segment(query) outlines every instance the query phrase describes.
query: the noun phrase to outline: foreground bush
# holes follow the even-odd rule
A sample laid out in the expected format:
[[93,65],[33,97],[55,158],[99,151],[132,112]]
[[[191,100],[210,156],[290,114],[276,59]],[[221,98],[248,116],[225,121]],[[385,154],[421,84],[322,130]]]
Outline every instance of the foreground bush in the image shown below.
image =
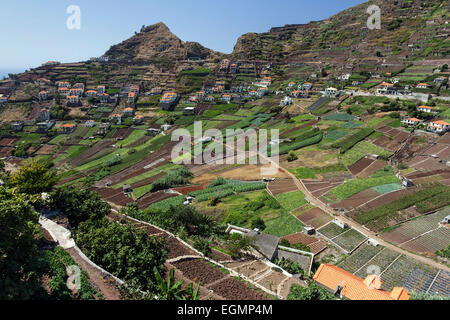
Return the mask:
[[129,223],[120,224],[115,222],[110,222],[105,219],[97,220],[91,219],[80,224],[78,229],[75,234],[75,239],[77,244],[84,253],[94,262],[117,277],[127,282],[136,283],[139,285],[139,289],[145,291],[157,292],[156,281],[155,275],[153,270],[155,266],[160,273],[165,273],[164,263],[167,257],[167,247],[165,242],[161,238],[149,237],[147,233],[143,230],[137,230]]

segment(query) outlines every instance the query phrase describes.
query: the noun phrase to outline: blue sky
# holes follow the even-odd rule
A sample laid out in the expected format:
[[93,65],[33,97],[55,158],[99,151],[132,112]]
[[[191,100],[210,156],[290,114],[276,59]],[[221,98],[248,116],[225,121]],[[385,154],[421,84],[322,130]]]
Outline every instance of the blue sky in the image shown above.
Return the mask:
[[[48,60],[67,62],[79,61],[103,54],[109,47],[130,37],[144,25],[150,25],[161,21],[167,24],[173,33],[185,41],[196,41],[209,48],[226,53],[231,53],[238,37],[246,32],[266,32],[272,27],[324,19],[343,10],[364,1],[362,0],[228,0],[223,1],[209,0],[108,0],[16,0],[0,2],[0,28],[1,32],[0,69],[17,69],[35,67]],[[69,5],[78,5],[81,10],[81,30],[68,30],[65,23],[69,16],[65,11]]]

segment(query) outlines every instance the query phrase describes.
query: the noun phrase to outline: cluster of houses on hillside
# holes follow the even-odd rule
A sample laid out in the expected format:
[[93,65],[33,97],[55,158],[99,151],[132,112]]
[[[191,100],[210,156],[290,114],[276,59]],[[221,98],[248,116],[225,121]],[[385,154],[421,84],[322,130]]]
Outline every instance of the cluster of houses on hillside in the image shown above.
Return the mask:
[[[422,126],[426,126],[427,131],[435,133],[444,133],[450,131],[450,124],[443,120],[438,120],[430,121],[427,123],[423,120],[413,117],[407,117],[402,120],[402,124],[406,126],[412,126],[417,127]],[[432,113],[436,115],[440,113],[434,107],[426,106],[420,106],[416,107],[416,111],[427,113]]]

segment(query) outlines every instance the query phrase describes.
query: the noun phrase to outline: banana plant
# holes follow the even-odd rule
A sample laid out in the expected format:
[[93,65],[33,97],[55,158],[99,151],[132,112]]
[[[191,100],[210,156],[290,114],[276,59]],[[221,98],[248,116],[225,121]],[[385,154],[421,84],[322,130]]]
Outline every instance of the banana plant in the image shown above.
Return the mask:
[[154,267],[154,272],[160,291],[160,298],[166,300],[199,300],[199,284],[194,291],[193,289],[192,282],[187,289],[182,289],[183,280],[175,281],[175,275],[174,277],[175,270],[171,269],[167,280],[163,279],[160,274],[156,267]]

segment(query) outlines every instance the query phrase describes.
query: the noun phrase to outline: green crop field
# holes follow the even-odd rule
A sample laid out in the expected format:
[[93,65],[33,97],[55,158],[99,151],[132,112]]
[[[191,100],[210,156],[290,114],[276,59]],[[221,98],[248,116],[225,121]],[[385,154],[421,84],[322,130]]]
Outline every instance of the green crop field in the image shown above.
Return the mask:
[[282,194],[278,195],[275,197],[281,205],[282,207],[288,211],[291,211],[298,208],[307,203],[307,202],[303,193],[299,190],[300,191],[296,191]]
[[382,157],[389,157],[392,153],[372,144],[367,141],[361,141],[354,146],[344,154],[340,156],[342,163],[349,166],[356,162],[368,154],[376,154]]
[[384,186],[382,185],[393,184],[401,181],[395,176],[384,176],[386,177],[372,178],[356,179],[348,181],[335,188],[331,190],[326,194],[335,198],[339,201],[347,198],[364,190],[378,186]]

